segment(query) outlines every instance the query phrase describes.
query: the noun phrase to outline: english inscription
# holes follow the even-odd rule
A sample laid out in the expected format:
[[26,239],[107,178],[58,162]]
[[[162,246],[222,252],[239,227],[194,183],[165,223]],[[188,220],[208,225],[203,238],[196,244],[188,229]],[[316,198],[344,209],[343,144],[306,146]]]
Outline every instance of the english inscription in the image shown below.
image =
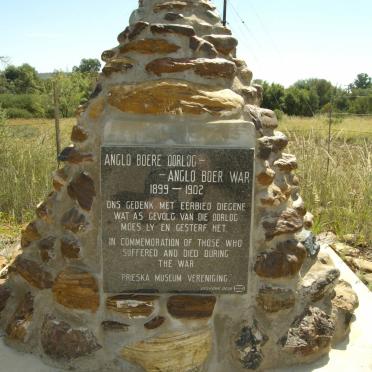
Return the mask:
[[104,290],[109,293],[130,292],[242,294],[247,293],[252,197],[254,149],[173,147],[103,146],[101,153],[102,229],[102,243]]

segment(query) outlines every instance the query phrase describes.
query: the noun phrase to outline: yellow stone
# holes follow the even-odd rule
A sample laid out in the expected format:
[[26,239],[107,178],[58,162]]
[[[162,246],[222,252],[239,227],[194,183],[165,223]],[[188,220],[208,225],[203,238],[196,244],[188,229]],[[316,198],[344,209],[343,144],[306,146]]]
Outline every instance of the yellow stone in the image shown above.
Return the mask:
[[177,52],[180,48],[180,47],[167,41],[163,39],[142,39],[140,40],[132,41],[120,47],[120,52],[123,53],[131,52],[135,52],[143,54],[165,54]]
[[181,371],[179,372],[199,370],[207,358],[212,346],[212,338],[210,329],[203,329],[198,331],[169,333],[137,343],[137,344],[125,347],[122,351],[122,356],[124,359],[141,366],[148,372],[157,372],[161,371],[166,372]]
[[173,80],[163,80],[159,81],[152,81],[133,85],[119,86],[113,86],[110,91],[108,101],[110,105],[124,112],[138,114],[153,114],[151,115],[165,114],[180,115],[185,114],[198,115],[206,113],[218,117],[235,115],[243,109],[244,102],[242,97],[229,89],[215,90],[210,87],[198,85],[183,81]]

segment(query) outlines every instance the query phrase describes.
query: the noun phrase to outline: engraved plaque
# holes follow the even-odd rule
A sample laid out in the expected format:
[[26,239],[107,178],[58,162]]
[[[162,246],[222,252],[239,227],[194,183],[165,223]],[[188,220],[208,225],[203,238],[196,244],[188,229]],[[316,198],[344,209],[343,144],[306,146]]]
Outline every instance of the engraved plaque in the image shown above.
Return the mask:
[[102,243],[104,290],[110,293],[131,292],[241,294],[247,293],[254,170],[254,149],[240,148],[121,146],[103,146],[101,151]]

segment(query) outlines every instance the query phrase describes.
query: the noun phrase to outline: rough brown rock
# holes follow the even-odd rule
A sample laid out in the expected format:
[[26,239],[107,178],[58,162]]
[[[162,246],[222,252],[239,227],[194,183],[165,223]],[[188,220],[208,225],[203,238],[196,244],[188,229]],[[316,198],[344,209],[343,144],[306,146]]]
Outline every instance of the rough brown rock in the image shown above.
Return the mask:
[[261,106],[263,99],[263,87],[261,85],[257,84],[253,84],[252,86],[256,89],[257,95],[257,106]]
[[289,208],[285,210],[278,216],[272,216],[264,217],[263,222],[263,226],[265,230],[265,235],[267,240],[271,240],[276,236],[289,233],[293,233],[299,231],[303,226],[303,220],[296,210]]
[[195,73],[203,77],[218,78],[233,79],[236,73],[236,69],[234,64],[228,60],[222,59],[216,59],[211,60],[205,59],[200,60],[200,62],[196,64]]
[[149,330],[152,330],[158,328],[164,323],[166,319],[165,318],[161,316],[157,316],[149,321],[150,322],[145,323],[144,327]]
[[344,281],[340,281],[335,288],[335,295],[332,300],[333,309],[332,318],[336,326],[335,327],[336,331],[332,341],[335,345],[344,338],[350,330],[350,326],[353,316],[354,311],[359,305],[358,297],[351,287],[348,283]]
[[257,90],[254,86],[245,86],[247,87],[242,87],[239,91],[239,93],[243,96],[245,101],[248,105],[252,105],[259,106],[260,104],[260,99],[259,94]]
[[295,320],[288,332],[280,341],[284,351],[302,356],[319,355],[319,356],[328,352],[330,348],[332,338],[335,330],[335,326],[330,317],[323,311],[316,307],[311,307]]
[[54,236],[50,236],[46,238],[39,241],[38,246],[40,254],[40,256],[43,262],[49,262],[53,257],[54,246],[56,239]]
[[183,15],[179,13],[170,12],[168,13],[164,16],[164,18],[165,20],[170,21],[174,21],[179,20],[184,18],[184,16]]
[[42,267],[37,263],[33,261],[23,258],[23,256],[18,256],[15,260],[11,266],[11,270],[17,273],[24,279],[32,286],[39,289],[44,289],[51,288],[53,284],[53,279],[52,275],[48,272],[42,269]]
[[153,73],[159,76],[164,73],[175,73],[193,69],[196,64],[190,59],[183,59],[165,58],[160,59],[156,59],[146,65],[146,71]]
[[[333,236],[329,236],[329,238],[318,237],[320,243],[330,245],[331,248],[339,255],[345,257],[346,262],[350,265],[353,266],[353,264],[351,260],[353,256],[358,256],[359,252],[359,250],[358,249],[346,244],[337,241],[337,237],[335,235],[334,237],[335,241],[332,240]],[[358,269],[357,267],[353,267],[354,269]]]
[[304,217],[304,227],[307,229],[311,229],[313,227],[314,215],[312,213],[308,212],[307,212]]
[[266,168],[264,171],[260,172],[257,176],[257,180],[260,185],[265,186],[269,186],[273,181],[275,177],[275,171],[270,168]]
[[[295,192],[299,191],[297,190],[299,189],[293,186],[292,185],[289,178],[290,176],[290,174],[284,173],[286,174],[280,173],[279,173],[276,179],[276,184],[287,197],[292,196]],[[294,209],[296,209],[292,207],[294,206],[291,207]],[[303,216],[302,214],[301,217]]]
[[171,2],[166,2],[161,4],[157,4],[154,8],[153,11],[156,13],[158,13],[165,10],[168,11],[174,11],[178,10],[179,11],[184,9],[184,8],[188,6],[188,2],[182,1],[169,1]]
[[258,152],[257,156],[265,160],[269,158],[272,152],[276,153],[277,152],[281,151],[287,146],[288,142],[288,138],[282,133],[278,132],[273,136],[265,136],[258,139]]
[[0,285],[0,311],[1,313],[4,309],[11,294],[10,290],[4,286],[2,285]]
[[263,206],[274,206],[276,207],[285,202],[288,200],[288,197],[283,193],[279,187],[274,184],[267,190],[267,192],[260,197],[260,200]]
[[[292,208],[296,210],[299,215],[304,216],[306,215],[307,211],[305,205],[305,203],[301,196],[297,194],[292,198],[294,199],[293,201]],[[305,224],[305,221],[304,222]]]
[[268,338],[259,328],[256,320],[254,320],[252,326],[245,326],[241,329],[237,338],[235,341],[236,352],[234,353],[244,369],[255,370],[259,368],[264,358],[264,355],[262,349],[268,340]]
[[[202,0],[196,3],[196,4],[201,7],[208,11],[212,11],[216,10],[216,7],[208,0]],[[195,3],[194,4],[193,0],[188,0],[188,1],[190,5],[194,5]]]
[[81,269],[71,267],[66,269],[60,273],[56,279],[52,289],[55,299],[58,303],[68,308],[72,309],[89,310],[93,312],[96,312],[99,306],[99,297],[97,281],[92,274]]
[[73,208],[67,212],[62,216],[61,223],[63,227],[67,230],[69,230],[75,233],[81,232],[85,230],[89,224],[84,214],[82,214],[77,208]]
[[93,200],[96,195],[95,187],[94,182],[90,176],[86,172],[82,172],[73,179],[70,183],[67,188],[68,193],[71,198],[79,203],[80,207],[89,212],[93,204]]
[[81,105],[79,105],[75,112],[75,116],[78,118],[85,112],[87,107],[87,103]]
[[19,304],[16,310],[10,320],[6,328],[6,333],[8,338],[14,341],[25,342],[28,334],[28,331],[32,321],[34,309],[34,305],[33,304],[34,300],[33,296],[29,293],[27,293]]
[[213,22],[218,22],[220,19],[219,15],[212,11],[208,10],[205,13],[206,16]]
[[118,86],[112,87],[109,93],[109,104],[124,112],[139,114],[168,114],[181,115],[185,114],[198,115],[207,113],[213,116],[219,117],[223,115],[225,118],[229,115],[235,115],[238,111],[242,109],[243,103],[241,97],[232,91],[227,89],[216,91],[212,91],[210,87],[197,85],[187,82],[168,80],[152,81],[134,85]]
[[190,37],[195,35],[195,31],[193,27],[191,26],[186,25],[168,24],[154,24],[152,25],[151,25],[150,29],[152,33],[162,34],[166,34],[168,33],[172,34],[176,34],[185,36]]
[[143,31],[148,28],[149,24],[150,23],[141,21],[139,22],[138,22],[131,27],[129,32],[127,36],[129,40],[133,40],[136,36],[140,35],[142,32]]
[[190,48],[195,51],[195,53],[202,57],[210,58],[214,58],[217,57],[218,53],[216,49],[213,44],[203,39],[196,36],[190,38]]
[[71,259],[76,259],[80,258],[80,254],[81,248],[80,242],[75,238],[71,236],[65,236],[61,238],[61,247],[60,245],[62,255],[66,258]]
[[271,110],[267,109],[262,109],[262,107],[259,111],[260,115],[260,120],[263,127],[263,128],[268,129],[274,129],[278,127],[278,121],[275,112]]
[[67,360],[67,361],[91,354],[93,353],[101,348],[92,332],[86,328],[75,329],[70,325],[64,321],[58,320],[51,316],[46,316],[42,326],[40,335],[41,337],[41,344],[46,355],[55,360]]
[[75,125],[72,130],[71,136],[71,140],[74,142],[81,142],[79,143],[86,141],[88,137],[88,133],[85,129],[78,125]]
[[106,303],[106,307],[110,310],[120,314],[128,319],[145,318],[149,317],[153,313],[155,309],[155,302],[158,297],[149,295],[136,295],[120,295],[112,297],[107,298]]
[[216,300],[215,296],[194,296],[181,295],[177,296],[172,296],[168,299],[167,306],[169,314],[176,318],[196,319],[207,318],[212,316]]
[[242,82],[246,84],[251,84],[253,77],[253,73],[250,69],[246,68],[243,68],[239,70],[239,76]]
[[[51,211],[50,210],[48,206],[48,201],[44,201],[38,204],[35,212],[38,218],[42,220],[47,223],[51,223],[52,221]],[[50,195],[50,196],[51,197],[53,194]]]
[[282,157],[282,158],[274,162],[274,166],[275,166],[280,170],[284,172],[290,172],[293,170],[297,169],[298,166],[296,157],[294,155],[288,154],[284,154],[283,152]]
[[101,58],[102,61],[106,62],[110,61],[114,56],[115,58],[116,52],[117,51],[110,49],[112,50],[107,50],[102,53]]
[[303,296],[308,297],[310,301],[315,302],[320,300],[326,295],[331,293],[336,285],[340,274],[339,270],[332,265],[323,264],[320,260],[316,262],[306,274],[302,280],[300,291],[303,295]]
[[122,53],[135,52],[143,54],[167,54],[177,52],[180,48],[180,47],[165,40],[161,39],[143,39],[141,40],[132,41],[120,47],[120,52]]
[[292,308],[295,303],[295,297],[294,293],[291,289],[287,289],[278,287],[265,287],[260,289],[258,294],[256,298],[258,305],[266,311],[272,313],[278,312],[278,311]]
[[350,266],[356,270],[359,270],[366,273],[372,273],[372,262],[361,258],[347,257],[346,256],[346,261],[349,265]]
[[[303,230],[302,236],[301,239],[302,244],[304,245],[307,251],[307,253],[310,258],[314,258],[317,257],[320,250],[320,245],[317,243],[316,236],[313,235],[313,233],[307,230]],[[333,262],[332,265],[333,267]]]
[[182,59],[165,58],[161,59],[157,59],[151,62],[146,66],[146,70],[159,76],[164,73],[173,73],[192,70],[197,74],[203,77],[212,78],[220,77],[222,78],[231,79],[235,76],[236,68],[232,62],[224,59]]
[[93,160],[93,154],[89,153],[82,153],[79,151],[73,146],[68,146],[70,147],[67,147],[63,150],[62,151],[58,158],[59,161],[66,161],[73,164],[79,164],[83,162],[92,162]]
[[201,329],[203,330],[184,332],[178,332],[163,334],[157,337],[148,339],[141,341],[136,344],[125,347],[122,351],[122,357],[126,360],[141,366],[147,371],[151,372],[160,371],[195,371],[200,369],[207,358],[210,352],[212,345],[212,337],[210,329]]
[[267,278],[281,278],[290,277],[298,273],[306,257],[306,250],[303,245],[294,240],[287,240],[289,241],[282,242],[278,244],[275,250],[266,253],[260,254],[257,258],[254,270],[259,276]]
[[228,35],[206,35],[208,36],[204,36],[204,39],[210,42],[214,45],[218,52],[223,53],[221,54],[227,55],[234,51],[238,44],[238,40],[233,37]]
[[127,39],[130,32],[130,28],[129,26],[127,27],[118,35],[117,39],[120,44],[123,44]]
[[332,300],[333,305],[350,313],[352,313],[359,305],[358,298],[356,294],[353,290],[350,284],[342,280],[341,279],[335,288],[335,295]]
[[32,242],[40,239],[41,237],[40,233],[39,233],[36,221],[29,223],[21,232],[21,247],[24,248],[28,247],[31,243]]
[[250,86],[251,82],[252,82],[253,74],[251,70],[248,67],[245,61],[240,59],[234,59],[234,63],[235,63],[238,69],[238,75],[241,80],[245,85]]
[[104,331],[121,331],[123,332],[128,331],[129,327],[127,324],[114,321],[103,321],[102,324],[101,324]]
[[102,70],[103,74],[108,77],[109,76],[113,73],[121,72],[125,72],[132,68],[135,64],[135,61],[129,58],[123,58],[113,59],[109,62],[106,65]]
[[52,182],[53,180],[53,186],[56,191],[60,191],[62,188],[66,183],[68,177],[64,169],[60,169],[53,173],[53,177]]

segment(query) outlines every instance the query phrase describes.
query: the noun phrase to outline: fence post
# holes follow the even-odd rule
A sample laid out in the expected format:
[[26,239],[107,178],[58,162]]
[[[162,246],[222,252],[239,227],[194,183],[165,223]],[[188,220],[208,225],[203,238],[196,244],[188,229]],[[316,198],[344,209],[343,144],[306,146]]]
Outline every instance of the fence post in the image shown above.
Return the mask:
[[58,159],[58,157],[61,151],[60,132],[60,120],[59,99],[59,93],[58,84],[57,80],[53,80],[53,87],[54,107],[55,128],[56,148],[57,155],[58,169],[60,165],[60,161]]
[[333,115],[333,95],[331,96],[330,105],[329,115],[328,128],[328,135],[327,142],[328,140],[327,147],[327,165],[326,176],[328,179],[330,164],[330,159],[331,141],[331,134]]

